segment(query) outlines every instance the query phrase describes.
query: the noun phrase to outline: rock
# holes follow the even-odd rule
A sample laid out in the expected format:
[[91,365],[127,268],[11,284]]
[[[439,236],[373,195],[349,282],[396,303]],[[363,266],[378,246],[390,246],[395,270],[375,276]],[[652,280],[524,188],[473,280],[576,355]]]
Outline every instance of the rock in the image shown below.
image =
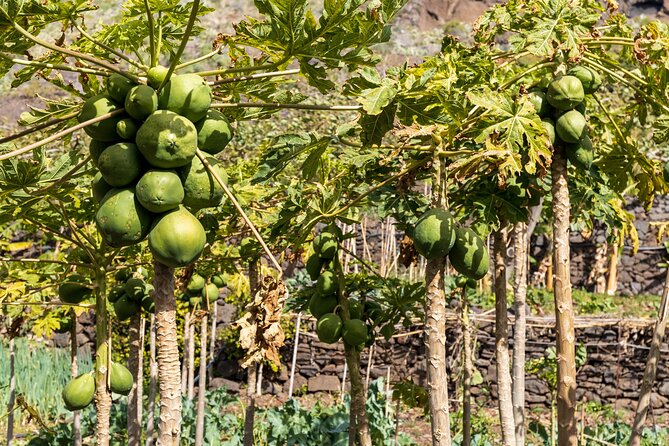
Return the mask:
[[335,376],[329,375],[317,375],[319,376],[310,377],[308,381],[308,391],[311,392],[327,391],[332,392],[336,392],[341,390],[341,384],[339,378]]
[[229,392],[234,393],[239,393],[240,388],[240,384],[234,381],[223,378],[217,377],[210,380],[208,384],[208,389],[217,389],[223,387],[225,387]]
[[214,376],[228,379],[234,377],[238,375],[241,369],[239,365],[236,361],[228,360],[223,360],[218,362],[217,363],[214,372]]

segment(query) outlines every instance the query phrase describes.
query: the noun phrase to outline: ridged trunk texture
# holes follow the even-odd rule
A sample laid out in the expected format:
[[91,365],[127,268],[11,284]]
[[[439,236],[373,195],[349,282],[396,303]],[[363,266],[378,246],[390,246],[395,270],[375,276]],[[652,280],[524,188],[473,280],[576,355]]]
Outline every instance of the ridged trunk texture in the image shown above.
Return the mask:
[[502,435],[502,441],[505,446],[516,446],[511,376],[510,369],[510,359],[508,341],[509,334],[506,293],[507,286],[506,273],[506,260],[507,232],[505,226],[501,225],[500,229],[493,234],[494,271],[495,311],[495,345],[496,375],[498,391],[498,404]]
[[181,381],[176,319],[176,304],[174,296],[174,270],[159,262],[154,260],[154,293],[156,317],[157,356],[160,402],[160,412],[157,446],[178,446],[181,432]]
[[525,351],[526,335],[526,309],[528,254],[528,234],[527,225],[523,222],[519,222],[514,227],[514,307],[515,317],[514,324],[513,363],[513,374],[512,378],[513,386],[513,406],[516,446],[525,446],[525,414],[524,410],[525,400],[525,367],[526,355]]
[[[78,344],[77,337],[78,325],[76,313],[72,310],[71,315],[72,322],[70,331],[71,377],[75,378],[79,375],[78,368]],[[80,411],[73,411],[73,446],[82,446],[81,423],[81,415]]]
[[157,378],[158,374],[156,358],[156,337],[155,314],[150,315],[150,323],[149,356],[150,360],[149,383],[149,391],[147,411],[146,445],[147,446],[152,446],[154,442],[155,414],[155,406],[157,382]]
[[563,148],[556,148],[551,165],[552,178],[553,242],[553,285],[556,314],[556,333],[558,374],[557,395],[558,446],[577,446],[576,397],[575,337],[574,322],[574,312],[571,293],[570,272],[570,248],[569,241],[570,229],[570,203],[566,160]]
[[647,412],[651,403],[651,395],[656,377],[661,345],[664,339],[669,315],[669,270],[668,268],[663,291],[662,299],[654,331],[650,349],[646,363],[638,402],[629,442],[629,446],[639,446],[641,441],[641,436],[646,420]]
[[143,319],[141,313],[137,313],[130,321],[129,335],[130,349],[128,363],[128,367],[134,379],[133,386],[128,397],[128,416],[127,425],[129,446],[138,446],[141,444],[142,422],[142,405],[143,389],[142,385],[143,377]]
[[[193,320],[191,322],[189,325],[188,344],[188,366],[187,381],[188,379],[187,388],[187,398],[191,401],[194,397],[194,388],[195,350],[195,324]],[[191,319],[194,319],[192,315]]]
[[110,441],[109,434],[109,422],[111,406],[111,395],[108,386],[108,374],[110,343],[111,344],[106,297],[105,270],[96,271],[96,281],[97,291],[95,308],[96,326],[96,348],[95,369],[96,391],[95,397],[97,418],[96,419],[96,446],[108,446]]
[[204,421],[205,413],[206,393],[207,376],[206,378],[207,354],[207,332],[208,318],[206,312],[202,317],[201,321],[200,336],[200,358],[199,373],[198,394],[196,418],[195,446],[202,446],[204,439]]
[[[255,398],[257,379],[257,364],[253,362],[247,369],[247,379],[246,402],[244,429],[243,446],[253,446],[254,441],[255,402]],[[248,271],[251,300],[259,290],[259,277],[258,262],[256,258],[249,261]]]
[[451,438],[449,414],[448,381],[446,358],[446,304],[444,286],[445,258],[438,258],[426,261],[425,277],[427,300],[425,331],[427,371],[427,387],[429,399],[429,407],[431,419],[432,446],[451,446]]

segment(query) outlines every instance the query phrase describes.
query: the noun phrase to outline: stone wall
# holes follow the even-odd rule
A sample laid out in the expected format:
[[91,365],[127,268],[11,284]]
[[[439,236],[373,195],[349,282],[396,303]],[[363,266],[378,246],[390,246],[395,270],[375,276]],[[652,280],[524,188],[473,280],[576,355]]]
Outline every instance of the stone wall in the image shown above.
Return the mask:
[[[578,342],[585,345],[587,352],[586,362],[578,371],[577,399],[615,405],[621,408],[633,408],[638,394],[652,333],[651,321],[631,320],[626,321],[578,318],[576,331]],[[330,345],[319,342],[311,326],[310,331],[301,334],[297,352],[295,386],[296,392],[339,392],[344,371],[343,344]],[[391,381],[407,379],[425,385],[425,354],[420,325],[406,330],[412,334],[377,343],[370,371],[370,378],[387,377],[389,370]],[[496,397],[494,353],[494,322],[488,316],[477,321],[476,366],[484,381],[471,391],[479,404],[491,404],[490,395]],[[548,347],[554,345],[555,337],[552,318],[532,318],[529,323],[527,343],[527,360],[542,357]],[[460,361],[462,344],[459,325],[453,314],[448,323],[447,336],[451,398],[456,395],[456,381],[460,375]],[[216,364],[212,386],[225,385],[237,392],[245,380],[244,373],[235,362],[220,359]],[[264,392],[286,396],[289,385],[289,371],[292,355],[292,344],[284,348],[284,369],[277,373],[265,373]],[[660,361],[656,387],[652,399],[656,416],[669,411],[669,366],[666,361]],[[550,392],[548,386],[534,376],[528,375],[526,385],[526,399],[529,406],[549,406]],[[370,349],[363,351],[361,364],[364,376],[367,369]],[[665,344],[661,352],[669,353],[669,346]]]

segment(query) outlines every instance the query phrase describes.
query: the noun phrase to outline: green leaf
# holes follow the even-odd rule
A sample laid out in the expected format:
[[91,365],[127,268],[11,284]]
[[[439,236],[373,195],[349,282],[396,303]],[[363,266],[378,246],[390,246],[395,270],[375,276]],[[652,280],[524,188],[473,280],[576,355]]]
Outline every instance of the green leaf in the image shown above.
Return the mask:
[[398,91],[390,79],[384,79],[383,85],[375,88],[363,90],[357,100],[363,107],[363,108],[368,115],[378,115],[392,102],[397,95]]

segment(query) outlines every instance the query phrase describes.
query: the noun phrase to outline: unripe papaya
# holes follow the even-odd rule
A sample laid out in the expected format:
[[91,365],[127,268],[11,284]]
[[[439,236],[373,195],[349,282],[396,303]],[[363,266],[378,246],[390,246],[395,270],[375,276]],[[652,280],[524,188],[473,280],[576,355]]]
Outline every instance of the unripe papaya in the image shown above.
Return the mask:
[[584,90],[580,80],[574,76],[566,75],[558,78],[551,82],[548,87],[546,97],[551,106],[559,110],[571,110],[584,100]]
[[338,247],[338,241],[336,235],[332,233],[327,231],[323,231],[314,238],[313,242],[313,246],[314,250],[318,256],[322,259],[331,259],[335,257],[337,253]]
[[669,183],[669,162],[666,162],[663,167],[663,178],[665,182]]
[[89,147],[89,151],[93,163],[97,168],[99,158],[101,154],[106,148],[115,143],[116,142],[105,142],[96,140],[92,138]]
[[218,274],[211,277],[211,280],[217,287],[222,288],[226,286],[227,282],[223,274]]
[[84,277],[78,274],[72,274],[67,277],[64,282],[59,285],[58,290],[59,299],[63,302],[73,304],[77,304],[83,301],[91,294],[92,290],[89,286],[86,285],[87,281]]
[[334,343],[338,341],[341,335],[343,324],[341,318],[337,315],[333,313],[327,313],[318,319],[316,329],[319,340],[326,343]]
[[582,85],[585,94],[591,94],[597,91],[601,85],[602,81],[601,76],[597,72],[590,68],[585,66],[575,66],[568,70],[567,74],[575,77],[579,79]]
[[155,90],[149,86],[145,85],[138,85],[131,89],[124,101],[126,112],[135,119],[142,121],[147,118],[158,109],[158,97]]
[[125,289],[123,285],[120,285],[113,287],[110,291],[107,296],[107,300],[112,304],[119,300],[125,293]]
[[315,292],[311,297],[309,301],[309,310],[312,315],[317,319],[321,318],[325,314],[334,312],[335,309],[338,303],[336,296],[332,295],[324,296],[317,292]]
[[166,170],[152,169],[143,174],[136,186],[136,196],[140,204],[149,211],[156,213],[162,213],[177,208],[182,202],[184,198],[184,190],[180,179],[176,172],[172,170]]
[[351,298],[353,299],[349,299],[349,311],[351,319],[363,319],[364,311],[364,307],[362,303],[357,299]]
[[209,283],[201,290],[201,295],[203,299],[207,299],[210,304],[218,300],[219,296],[219,290],[217,286],[213,283]]
[[191,277],[187,285],[186,290],[186,294],[192,297],[195,296],[200,296],[206,284],[205,278],[200,275],[196,273],[191,276]]
[[233,131],[232,127],[223,113],[215,109],[209,109],[204,118],[194,124],[198,133],[198,148],[203,151],[212,154],[216,154],[222,151],[232,139]]
[[316,285],[317,290],[321,295],[325,296],[337,293],[339,286],[338,280],[336,274],[331,271],[324,271],[318,278]]
[[448,211],[441,209],[431,209],[422,215],[417,221],[414,229],[413,238],[415,248],[418,253],[428,259],[432,259],[447,256],[455,241],[455,223],[453,217]]
[[185,118],[175,113],[165,110],[158,110],[148,117],[137,133],[136,144],[142,154],[152,166],[165,169],[169,169],[187,165],[194,158],[197,148],[197,132],[193,124]]
[[317,280],[321,272],[322,267],[324,263],[323,259],[322,259],[315,253],[308,257],[305,268],[311,280]]
[[71,411],[81,410],[88,406],[93,400],[95,392],[95,381],[91,373],[85,373],[71,380],[65,387],[62,392],[62,397],[66,408]]
[[109,97],[119,104],[123,104],[128,93],[136,84],[132,81],[124,76],[117,73],[112,73],[107,79],[106,87]]
[[149,247],[156,260],[172,268],[185,266],[195,261],[201,254],[206,242],[206,235],[204,229],[196,217],[182,207],[158,216],[148,236],[149,242]]
[[178,114],[188,119],[192,122],[196,122],[204,118],[211,104],[212,93],[210,88],[202,77],[196,74],[185,74],[181,75],[172,75],[170,79],[160,92],[159,99],[159,109],[168,110]]
[[364,343],[367,339],[368,332],[366,324],[362,320],[358,319],[350,319],[343,323],[342,333],[342,337],[345,343],[351,346],[357,346]]
[[[194,157],[190,163],[178,170],[184,189],[184,195],[183,204],[187,207],[196,210],[204,208],[215,207],[220,204],[224,196],[224,190],[198,157]],[[210,155],[205,158],[224,183],[227,184],[227,175],[221,163]]]
[[578,110],[570,110],[562,115],[557,119],[555,128],[557,136],[563,141],[567,143],[577,143],[586,135],[587,127],[587,123],[584,116]]
[[575,166],[584,170],[589,170],[593,164],[594,156],[594,152],[591,140],[587,135],[578,142],[579,143],[566,145],[565,149],[568,160]]
[[103,151],[98,160],[98,167],[105,181],[110,185],[116,187],[121,187],[126,186],[134,182],[139,176],[143,169],[143,159],[136,145],[132,143],[124,142],[112,145]]
[[[120,107],[106,95],[99,95],[90,98],[85,101],[81,110],[77,118],[78,122],[81,123],[101,116],[117,110]],[[124,117],[121,115],[103,120],[85,127],[84,130],[91,138],[103,142],[112,142],[117,140],[118,136],[116,130],[116,123]]]
[[546,94],[540,90],[532,90],[528,92],[528,97],[530,101],[534,107],[537,114],[542,118],[548,116],[550,112],[550,106],[546,98]]
[[114,304],[115,313],[118,319],[122,321],[129,319],[139,312],[141,307],[139,302],[132,300],[128,295],[124,293]]
[[551,145],[554,145],[556,141],[556,135],[554,126],[553,121],[548,118],[544,118],[543,120],[542,118],[542,124],[548,136]]
[[97,172],[94,177],[91,185],[93,197],[96,202],[100,203],[104,197],[113,187],[106,182],[100,172]]
[[129,279],[124,286],[124,290],[130,299],[134,301],[141,301],[145,293],[146,284],[143,279],[134,277]]
[[155,313],[155,302],[153,298],[149,295],[147,295],[142,299],[141,306],[142,308],[145,312],[150,313]]
[[152,220],[152,215],[140,205],[135,196],[133,187],[123,189],[113,189],[107,193],[100,205],[95,217],[96,225],[104,241],[112,247],[119,247],[132,245],[141,242],[148,234]]
[[468,228],[458,228],[456,231],[456,240],[452,250],[449,254],[449,259],[453,267],[456,271],[470,279],[479,280],[485,276],[489,268],[489,258],[487,250],[483,241],[474,231]]
[[133,378],[131,372],[124,366],[112,361],[110,369],[110,390],[114,393],[124,395],[128,395],[133,386]]
[[152,67],[148,70],[147,77],[147,84],[155,89],[158,89],[166,77],[168,72],[168,68],[163,66],[157,65],[159,66]]
[[134,141],[137,132],[139,127],[134,119],[126,118],[119,120],[116,126],[116,131],[120,138],[129,141]]

